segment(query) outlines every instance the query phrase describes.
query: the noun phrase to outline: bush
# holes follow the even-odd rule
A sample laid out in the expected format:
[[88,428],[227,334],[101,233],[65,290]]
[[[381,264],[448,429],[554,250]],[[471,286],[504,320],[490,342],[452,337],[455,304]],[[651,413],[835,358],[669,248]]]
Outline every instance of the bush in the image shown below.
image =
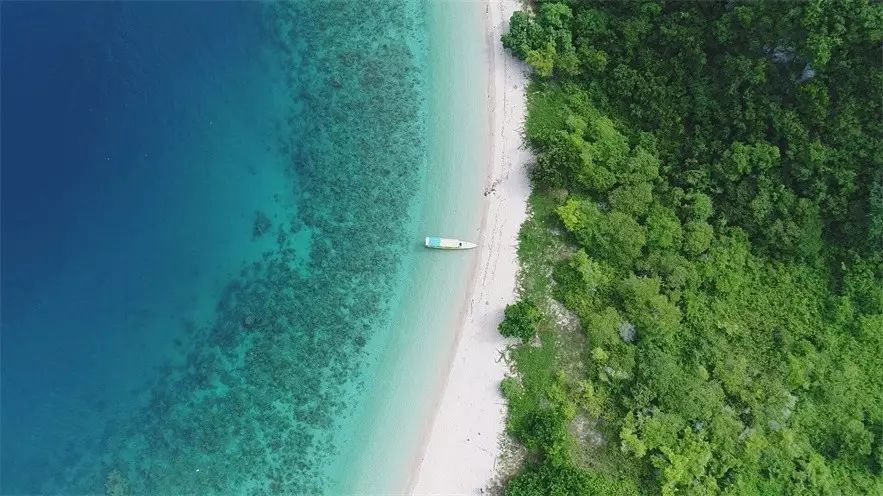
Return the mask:
[[541,314],[537,306],[533,302],[523,300],[507,306],[504,313],[504,319],[500,324],[498,328],[502,335],[508,337],[518,337],[525,343],[531,339],[536,331],[536,327],[541,319]]
[[507,400],[511,401],[519,396],[523,393],[523,387],[515,377],[510,376],[503,379],[500,384],[500,389],[502,394]]

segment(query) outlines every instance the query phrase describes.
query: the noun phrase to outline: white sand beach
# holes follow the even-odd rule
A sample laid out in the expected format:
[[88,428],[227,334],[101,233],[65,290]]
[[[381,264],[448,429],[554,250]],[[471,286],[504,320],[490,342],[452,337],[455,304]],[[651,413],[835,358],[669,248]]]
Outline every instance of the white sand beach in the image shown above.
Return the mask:
[[482,223],[477,266],[474,272],[467,304],[458,331],[456,348],[441,398],[409,486],[412,494],[481,494],[494,477],[505,420],[505,404],[498,387],[508,369],[502,357],[508,342],[496,331],[505,306],[514,301],[518,265],[516,253],[518,231],[526,216],[526,204],[530,189],[525,165],[530,159],[530,153],[522,147],[522,130],[525,112],[526,67],[503,49],[500,38],[507,28],[510,15],[521,6],[516,0],[489,0],[484,11],[487,41],[488,75],[488,128],[489,166],[485,180],[485,215]]

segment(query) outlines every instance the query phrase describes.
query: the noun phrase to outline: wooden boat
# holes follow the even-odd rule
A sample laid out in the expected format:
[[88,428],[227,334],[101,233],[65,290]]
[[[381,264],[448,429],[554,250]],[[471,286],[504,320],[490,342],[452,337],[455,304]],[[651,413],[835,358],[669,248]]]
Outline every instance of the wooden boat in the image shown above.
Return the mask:
[[465,250],[474,248],[478,245],[474,243],[455,239],[436,237],[425,237],[425,246],[428,248],[450,250]]

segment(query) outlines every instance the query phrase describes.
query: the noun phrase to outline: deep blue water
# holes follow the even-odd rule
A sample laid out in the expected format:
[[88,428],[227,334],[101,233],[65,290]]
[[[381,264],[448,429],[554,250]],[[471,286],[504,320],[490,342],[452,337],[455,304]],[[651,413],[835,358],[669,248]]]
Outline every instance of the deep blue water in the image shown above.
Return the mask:
[[2,490],[31,491],[63,457],[75,458],[96,450],[95,444],[111,418],[124,417],[137,405],[160,365],[166,365],[188,338],[188,330],[211,314],[221,289],[244,263],[256,259],[267,239],[251,240],[256,210],[271,214],[291,205],[292,186],[271,137],[281,113],[274,111],[274,79],[270,71],[260,9],[257,4],[117,4],[75,3],[6,3],[2,4],[2,251]]
[[1,3],[0,51],[0,188],[0,325],[0,493],[242,494],[333,492],[336,476],[348,470],[333,464],[355,426],[344,421],[373,383],[365,371],[391,334],[385,319],[403,280],[401,256],[414,248],[416,191],[425,172],[425,44],[421,1],[364,0],[359,2],[291,3]]

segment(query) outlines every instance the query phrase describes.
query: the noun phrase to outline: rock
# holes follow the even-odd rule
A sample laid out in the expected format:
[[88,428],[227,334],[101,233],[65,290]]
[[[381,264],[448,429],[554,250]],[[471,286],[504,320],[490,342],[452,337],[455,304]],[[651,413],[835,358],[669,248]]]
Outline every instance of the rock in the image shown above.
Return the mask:
[[783,64],[791,62],[795,56],[795,50],[790,47],[779,46],[774,48],[765,47],[764,51],[768,54],[773,63],[778,64]]
[[619,332],[620,336],[624,342],[629,343],[634,343],[637,337],[637,332],[633,324],[627,323],[621,323],[619,326]]
[[260,237],[264,234],[269,231],[272,225],[271,220],[263,212],[257,211],[255,215],[255,219],[253,224],[252,235],[252,239],[256,239]]
[[250,329],[251,328],[256,324],[256,320],[254,316],[252,315],[248,315],[243,318],[242,324],[246,329]]
[[811,79],[816,75],[816,71],[807,63],[804,68],[800,76],[796,82],[799,84],[803,83]]

